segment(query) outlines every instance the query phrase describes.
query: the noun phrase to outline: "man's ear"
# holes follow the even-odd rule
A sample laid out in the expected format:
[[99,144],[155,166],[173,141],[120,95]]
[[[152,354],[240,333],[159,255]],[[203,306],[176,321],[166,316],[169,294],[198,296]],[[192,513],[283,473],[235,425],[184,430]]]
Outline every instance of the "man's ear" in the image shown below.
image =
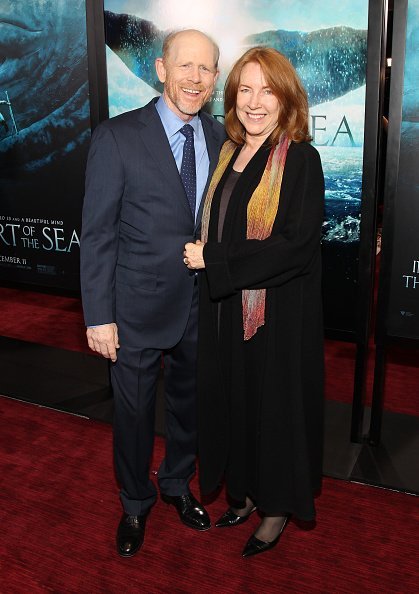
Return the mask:
[[217,69],[214,80],[214,84],[216,83],[219,77],[220,72],[219,69]]
[[155,66],[157,75],[161,83],[165,83],[166,77],[166,70],[164,65],[163,58],[157,58],[155,61]]

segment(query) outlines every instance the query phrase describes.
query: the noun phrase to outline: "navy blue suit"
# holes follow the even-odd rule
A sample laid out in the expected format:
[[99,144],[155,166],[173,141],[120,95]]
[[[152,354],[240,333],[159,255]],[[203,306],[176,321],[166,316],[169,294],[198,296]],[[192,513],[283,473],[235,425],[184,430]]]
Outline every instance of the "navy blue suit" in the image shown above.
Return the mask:
[[[86,186],[81,243],[81,280],[83,304],[86,326],[117,322],[120,345],[117,362],[111,365],[111,373],[115,402],[114,437],[116,471],[121,485],[121,498],[126,512],[135,515],[144,514],[156,499],[156,490],[149,478],[149,466],[153,443],[155,389],[160,366],[161,352],[164,352],[166,413],[166,456],[159,470],[160,490],[169,495],[181,495],[188,491],[187,485],[195,469],[196,438],[195,371],[197,328],[197,290],[194,274],[184,265],[182,255],[184,244],[196,238],[199,219],[195,224],[168,140],[153,100],[143,108],[126,113],[100,124],[93,134],[86,175]],[[217,163],[219,151],[225,138],[223,127],[211,117],[202,112],[201,117],[210,162],[209,180]]]

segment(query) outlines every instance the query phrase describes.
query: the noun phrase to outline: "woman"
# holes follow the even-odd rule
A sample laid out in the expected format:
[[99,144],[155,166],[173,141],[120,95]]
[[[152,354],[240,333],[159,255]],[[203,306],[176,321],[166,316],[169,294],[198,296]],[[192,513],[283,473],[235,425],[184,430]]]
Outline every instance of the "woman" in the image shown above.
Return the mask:
[[198,376],[200,480],[203,493],[215,490],[224,476],[229,497],[234,502],[215,525],[228,528],[243,523],[256,508],[263,519],[245,546],[242,556],[250,556],[271,549],[277,542],[291,514],[303,520],[313,520],[315,515],[313,495],[321,485],[322,439],[323,359],[320,241],[323,216],[324,183],[319,154],[309,143],[307,97],[295,70],[283,55],[271,48],[256,47],[246,52],[234,66],[226,82],[225,95],[226,129],[230,140],[225,143],[206,198],[202,222],[202,242],[185,244],[184,262],[191,270],[206,268],[201,281]]

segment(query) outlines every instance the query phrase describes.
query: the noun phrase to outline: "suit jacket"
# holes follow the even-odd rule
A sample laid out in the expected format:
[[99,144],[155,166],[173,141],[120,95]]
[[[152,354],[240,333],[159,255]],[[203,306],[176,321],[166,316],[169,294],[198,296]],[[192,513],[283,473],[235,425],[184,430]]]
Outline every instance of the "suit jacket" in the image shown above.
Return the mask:
[[[145,348],[169,348],[179,341],[185,329],[191,306],[194,276],[183,263],[182,253],[186,242],[194,240],[200,220],[195,224],[169,143],[153,100],[146,106],[103,122],[94,132],[88,158],[81,242],[81,281],[83,305],[86,325],[90,326],[114,322],[118,324],[120,339],[125,345]],[[223,127],[209,115],[200,113],[210,162],[209,179],[214,171],[225,135]]]

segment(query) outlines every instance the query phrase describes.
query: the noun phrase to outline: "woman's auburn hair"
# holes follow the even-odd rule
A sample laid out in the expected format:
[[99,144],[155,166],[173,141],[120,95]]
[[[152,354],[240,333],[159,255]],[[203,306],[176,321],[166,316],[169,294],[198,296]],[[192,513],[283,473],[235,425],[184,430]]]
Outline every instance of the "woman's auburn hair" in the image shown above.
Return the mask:
[[279,110],[278,125],[268,138],[271,145],[277,144],[282,133],[286,133],[289,139],[297,143],[311,140],[308,125],[308,119],[309,113],[307,96],[304,88],[294,68],[286,57],[275,49],[268,47],[258,46],[250,49],[235,63],[226,81],[224,92],[225,124],[226,131],[231,140],[240,146],[245,143],[245,130],[236,113],[236,103],[242,68],[249,63],[255,63],[259,64],[268,85],[279,102]]

